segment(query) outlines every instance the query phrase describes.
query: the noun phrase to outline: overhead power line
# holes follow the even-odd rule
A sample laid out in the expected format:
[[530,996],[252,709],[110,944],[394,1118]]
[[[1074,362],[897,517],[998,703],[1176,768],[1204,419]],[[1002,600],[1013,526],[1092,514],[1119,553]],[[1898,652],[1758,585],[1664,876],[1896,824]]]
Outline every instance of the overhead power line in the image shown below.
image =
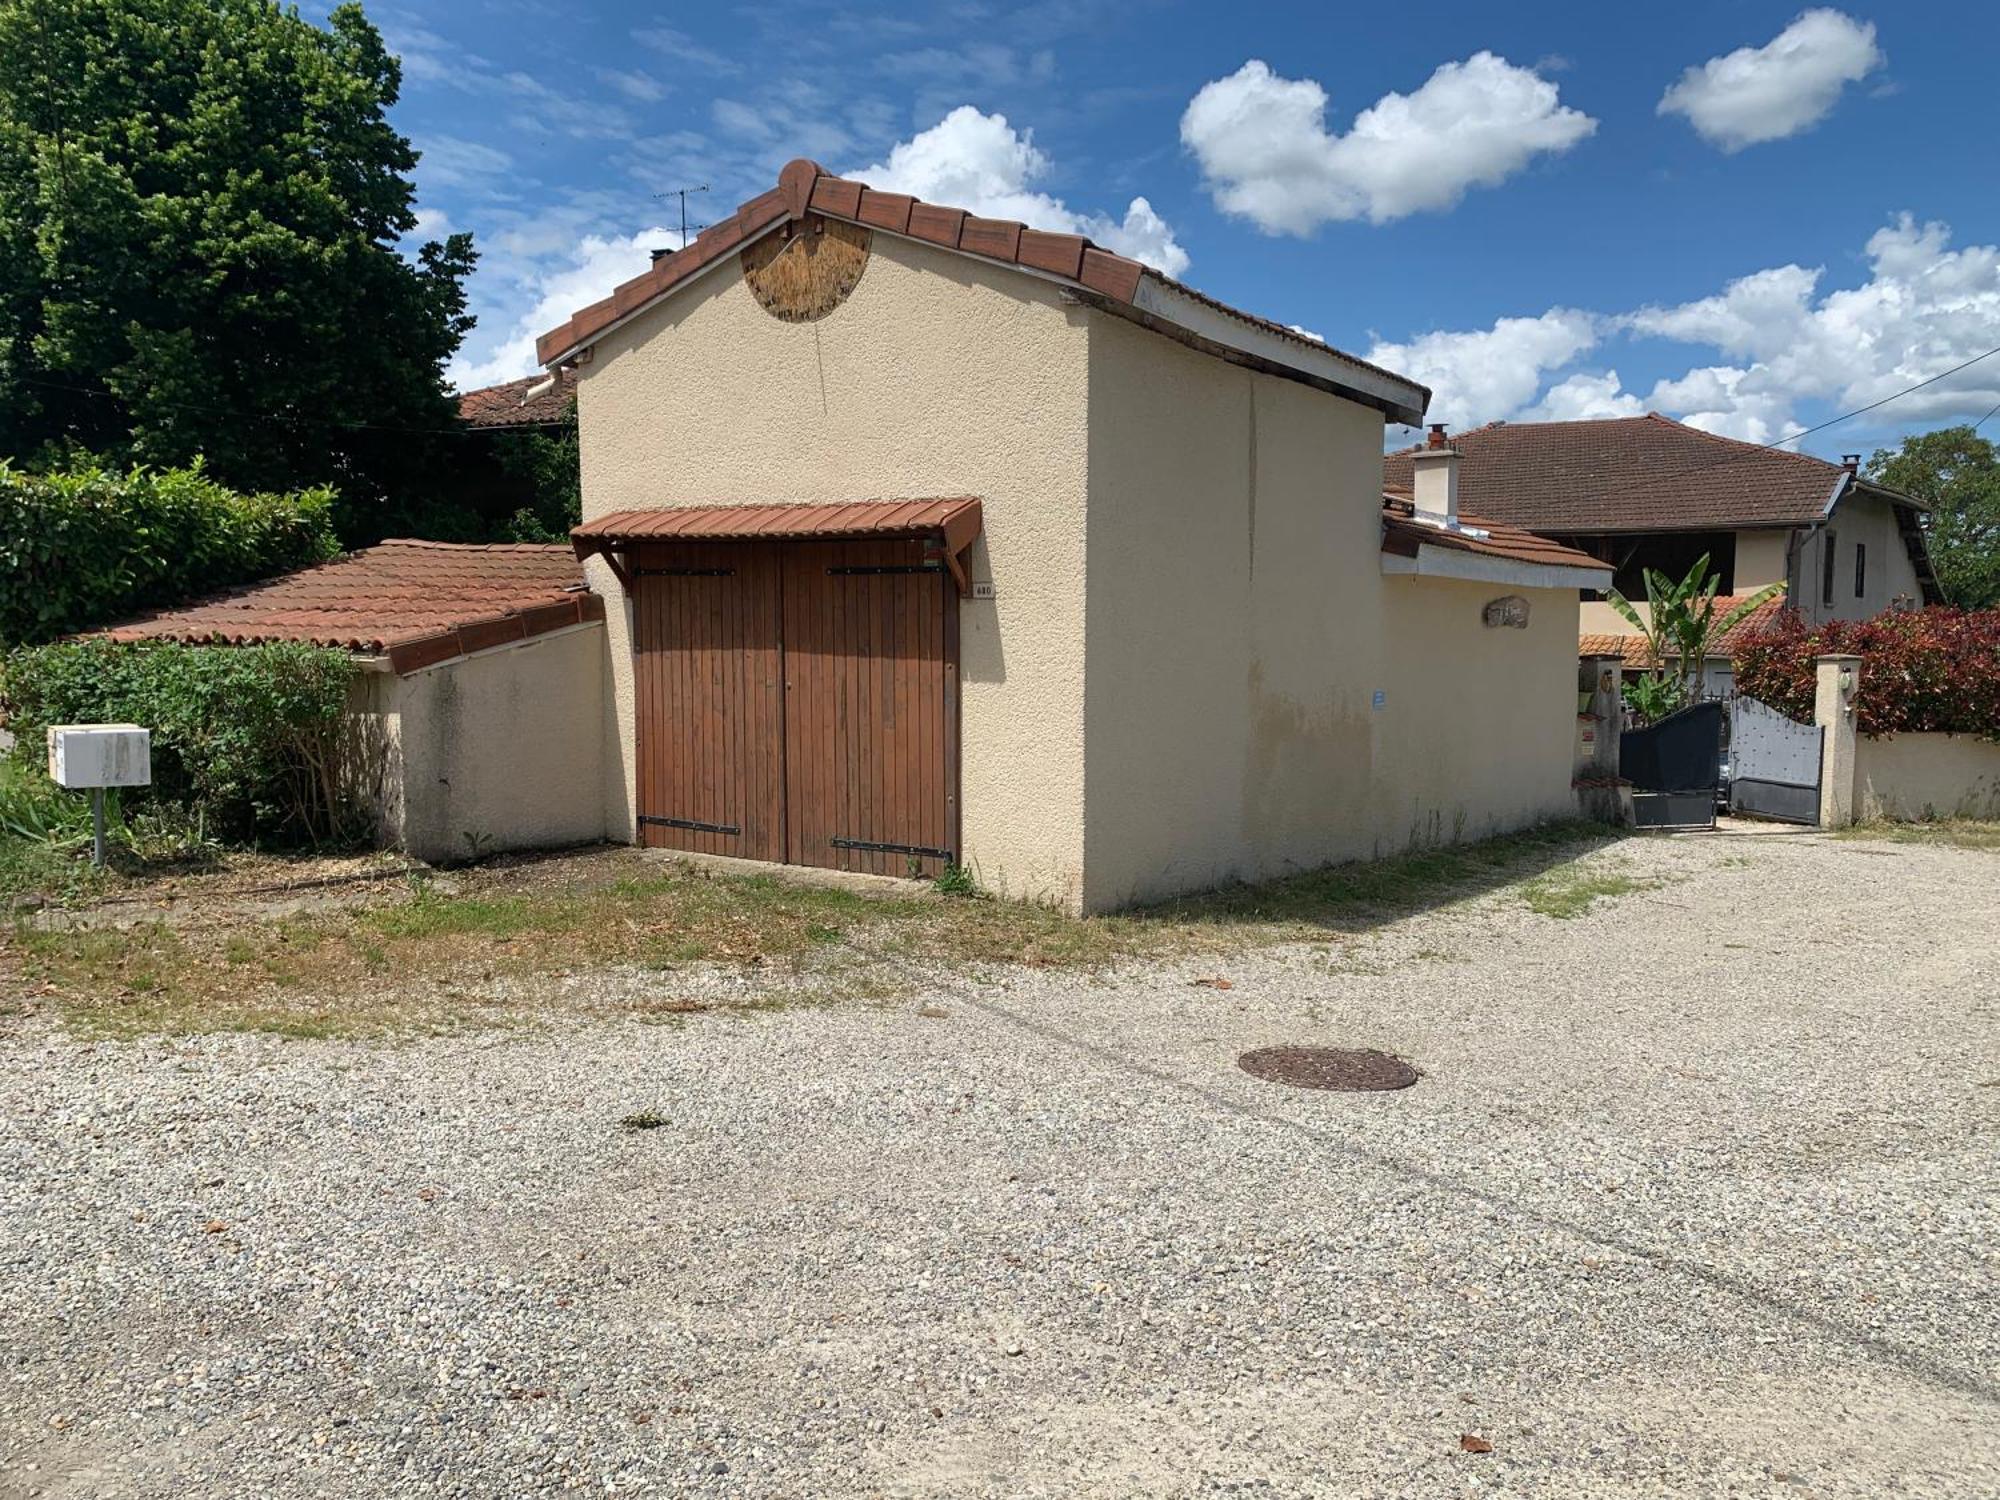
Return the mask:
[[2000,352],[2000,346],[1996,346],[1945,371],[1916,383],[1880,400],[1837,416],[1819,424],[1759,446],[1777,447],[1879,408],[1968,368]]
[[[1721,438],[1720,434],[1706,434],[1722,441],[1757,450],[1781,451],[1786,444],[1884,406],[1949,377],[2000,353],[1999,344],[1944,371],[1915,383],[1877,401],[1841,414],[1816,425],[1763,443]],[[1743,453],[1726,451],[1714,458],[1679,469],[1663,471],[1650,476],[1642,483],[1607,492],[1601,499],[1654,490],[1659,485],[1743,460]],[[1999,405],[1986,414],[1975,427],[2000,412]]]

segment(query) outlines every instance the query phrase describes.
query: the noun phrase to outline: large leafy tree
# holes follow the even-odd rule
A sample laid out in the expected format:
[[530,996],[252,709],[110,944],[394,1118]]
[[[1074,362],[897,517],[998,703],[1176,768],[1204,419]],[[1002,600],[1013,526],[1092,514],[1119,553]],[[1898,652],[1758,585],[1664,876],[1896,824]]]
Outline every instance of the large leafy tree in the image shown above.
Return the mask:
[[1975,609],[2000,604],[2000,450],[1971,426],[1960,425],[1906,438],[1898,450],[1876,450],[1868,465],[1868,476],[1877,482],[1929,505],[1926,529],[1933,564],[1947,601]]
[[339,5],[322,29],[266,0],[0,0],[0,454],[40,462],[79,450],[118,460],[177,465],[202,455],[215,478],[254,491],[333,483],[360,517],[430,480],[455,417],[441,369],[469,326],[462,285],[474,262],[470,236],[456,235],[403,254],[398,242],[414,230],[413,148],[386,120],[400,89],[400,68],[357,4]]

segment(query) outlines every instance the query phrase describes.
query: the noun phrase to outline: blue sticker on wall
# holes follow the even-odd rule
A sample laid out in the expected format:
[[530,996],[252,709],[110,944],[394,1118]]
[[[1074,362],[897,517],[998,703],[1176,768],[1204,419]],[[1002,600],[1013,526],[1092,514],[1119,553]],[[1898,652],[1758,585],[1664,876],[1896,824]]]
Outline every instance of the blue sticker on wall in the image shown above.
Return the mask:
[[1379,711],[1386,706],[1386,692],[1382,690],[1374,690],[1372,697],[1372,708]]

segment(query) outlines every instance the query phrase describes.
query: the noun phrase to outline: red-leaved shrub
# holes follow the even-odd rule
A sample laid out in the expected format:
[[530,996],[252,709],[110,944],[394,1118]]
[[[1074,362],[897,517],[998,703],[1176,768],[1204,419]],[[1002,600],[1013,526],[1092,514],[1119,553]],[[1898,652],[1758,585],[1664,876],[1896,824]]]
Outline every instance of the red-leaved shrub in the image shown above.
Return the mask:
[[1862,657],[1861,680],[1855,703],[1858,730],[1873,738],[1898,732],[1943,731],[2000,740],[2000,610],[1931,609],[1889,612],[1865,621],[1835,621],[1808,627],[1797,613],[1786,610],[1769,629],[1734,644],[1734,678],[1737,689],[1803,721],[1813,718],[1817,656],[1848,653]]

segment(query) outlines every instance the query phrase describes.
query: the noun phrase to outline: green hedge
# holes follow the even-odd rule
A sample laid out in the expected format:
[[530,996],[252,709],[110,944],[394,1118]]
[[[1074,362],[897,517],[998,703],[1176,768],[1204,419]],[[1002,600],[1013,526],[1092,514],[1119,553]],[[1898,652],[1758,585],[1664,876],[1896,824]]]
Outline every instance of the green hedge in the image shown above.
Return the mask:
[[41,474],[25,473],[0,460],[0,645],[35,644],[333,557],[338,553],[330,489],[281,494],[240,494],[211,481],[201,468],[116,472],[94,467]]
[[292,643],[240,647],[125,644],[96,640],[17,649],[0,662],[0,703],[18,740],[13,754],[25,765],[46,768],[46,726],[55,722],[131,722],[152,731],[152,787],[125,800],[176,802],[202,817],[211,831],[225,837],[269,843],[318,844],[346,839],[355,827],[345,797],[343,721],[356,664],[346,652]]

